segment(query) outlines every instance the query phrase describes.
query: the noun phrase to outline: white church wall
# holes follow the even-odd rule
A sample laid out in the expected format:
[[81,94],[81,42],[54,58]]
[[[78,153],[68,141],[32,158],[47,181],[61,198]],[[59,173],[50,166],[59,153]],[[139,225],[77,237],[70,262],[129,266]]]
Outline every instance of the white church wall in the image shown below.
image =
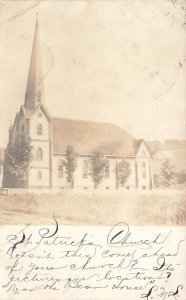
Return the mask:
[[135,156],[140,157],[149,157],[150,159],[150,155],[149,152],[146,147],[144,143],[145,142],[142,142],[139,149],[138,150],[137,155]]
[[[50,186],[49,179],[49,163],[50,157],[49,146],[49,142],[41,141],[38,140],[36,141],[31,140],[31,144],[33,148],[32,150],[33,154],[33,158],[30,164],[29,179],[29,186],[37,187],[39,186],[44,187],[48,187]],[[38,149],[41,149],[42,151],[42,159],[37,159],[37,153]],[[39,180],[39,173],[37,172],[41,172],[41,177]]]
[[138,188],[141,189],[149,189],[151,186],[152,180],[152,176],[151,159],[150,154],[144,143],[145,142],[142,142],[136,156],[137,174]]
[[[94,188],[94,184],[92,176],[90,174],[90,165],[89,158],[90,160],[90,155],[81,155],[83,156],[79,156],[77,162],[78,166],[75,171],[74,174],[74,188],[79,187],[77,188],[86,189]],[[57,187],[66,188],[68,185],[66,178],[65,166],[64,165],[63,172],[63,177],[60,177],[58,172],[58,168],[60,161],[65,159],[65,155],[53,155],[53,167],[52,171],[53,183],[53,187]],[[116,177],[115,173],[116,163],[116,157],[110,158],[111,157],[107,158],[109,161],[109,176],[107,177],[103,177],[102,181],[100,184],[99,188],[108,189],[115,189],[116,185]],[[135,171],[135,159],[133,158],[125,158],[129,163],[130,164],[131,174],[125,185],[125,188],[135,188],[135,182],[136,178]],[[89,171],[86,177],[83,171],[83,165],[85,161],[86,161],[89,167]],[[119,162],[123,159],[117,159],[118,163]]]
[[[32,116],[30,119],[29,126],[29,135],[31,139],[48,140],[50,139],[49,134],[49,129],[50,123],[45,116],[41,110],[42,109],[38,109]],[[42,133],[40,136],[38,133],[38,126],[41,125],[42,127]]]
[[[50,162],[50,123],[46,117],[41,110],[42,109],[37,109],[33,114],[30,119],[29,122],[29,136],[31,140],[31,142],[33,158],[30,164],[29,179],[29,186],[36,187],[49,187],[50,185],[49,178],[50,166],[49,168]],[[41,125],[40,132],[40,134],[38,134],[38,125]],[[38,151],[39,151],[40,155],[38,155]]]
[[42,168],[33,168],[31,167],[29,171],[29,176],[28,181],[29,187],[49,187],[49,170],[47,167],[46,169]]
[[137,159],[136,157],[137,172],[138,184],[138,188],[141,189],[150,188],[150,159],[148,158],[142,157],[138,157]]
[[[31,162],[31,166],[34,167],[49,167],[49,142],[41,141],[35,141],[31,140],[31,145],[33,148],[32,147],[33,158]],[[41,160],[37,159],[37,153],[38,149],[41,149],[42,151],[42,158]]]

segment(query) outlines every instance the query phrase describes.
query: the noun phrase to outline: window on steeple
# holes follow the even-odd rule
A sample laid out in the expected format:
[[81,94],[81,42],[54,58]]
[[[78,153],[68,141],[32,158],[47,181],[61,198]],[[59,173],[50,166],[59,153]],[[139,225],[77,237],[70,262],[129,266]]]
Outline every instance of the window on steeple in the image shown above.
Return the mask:
[[38,124],[37,129],[37,135],[42,135],[43,133],[43,128],[42,124]]
[[38,160],[42,160],[43,158],[43,152],[41,148],[38,148],[36,152],[36,159]]

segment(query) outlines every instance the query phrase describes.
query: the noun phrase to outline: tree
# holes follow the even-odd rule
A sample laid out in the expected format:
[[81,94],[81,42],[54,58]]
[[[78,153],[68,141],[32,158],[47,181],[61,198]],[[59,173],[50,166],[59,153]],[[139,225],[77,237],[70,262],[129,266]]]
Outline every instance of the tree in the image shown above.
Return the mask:
[[182,184],[186,183],[186,170],[181,170],[177,172],[176,175],[178,183],[178,184]]
[[159,174],[154,174],[153,176],[154,180],[154,184],[156,187],[160,187],[161,183],[161,179]]
[[74,173],[77,167],[77,162],[78,154],[74,152],[74,150],[73,146],[69,144],[66,149],[66,160],[63,161],[63,163],[66,168],[67,182],[69,182],[71,186],[71,188],[74,188]]
[[162,163],[161,172],[161,182],[164,186],[168,186],[166,187],[173,185],[171,184],[175,184],[176,180],[176,169],[174,165],[171,165],[169,159],[167,159]]
[[116,171],[116,188],[118,188],[120,186],[124,186],[128,178],[130,177],[131,173],[130,164],[126,161],[123,159],[121,162],[117,163],[115,173]]
[[5,172],[6,182],[9,182],[8,186],[12,185],[16,187],[26,187],[28,178],[29,164],[32,158],[32,147],[30,141],[30,140],[27,136],[23,135],[22,135],[17,138],[17,139],[14,145],[12,146],[8,145],[5,161]]
[[104,170],[107,163],[108,162],[101,153],[97,152],[94,152],[89,160],[91,169],[91,175],[94,182],[94,188],[97,189],[97,188],[101,182],[104,176]]

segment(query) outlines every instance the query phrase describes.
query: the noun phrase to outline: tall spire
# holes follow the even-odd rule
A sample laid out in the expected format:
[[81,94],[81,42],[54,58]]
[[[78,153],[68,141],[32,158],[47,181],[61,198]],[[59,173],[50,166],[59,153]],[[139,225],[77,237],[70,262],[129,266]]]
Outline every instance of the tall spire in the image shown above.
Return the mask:
[[38,28],[38,17],[37,15],[36,21],[35,30],[32,49],[30,64],[30,66],[28,78],[26,92],[25,97],[25,101],[24,105],[26,109],[35,109],[39,103],[44,102],[44,91],[43,80],[41,64],[39,47]]

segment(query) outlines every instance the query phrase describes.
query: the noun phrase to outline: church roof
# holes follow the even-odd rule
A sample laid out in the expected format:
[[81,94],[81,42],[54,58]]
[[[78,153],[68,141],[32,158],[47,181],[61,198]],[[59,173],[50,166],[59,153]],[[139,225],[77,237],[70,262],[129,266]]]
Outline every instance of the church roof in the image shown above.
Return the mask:
[[127,156],[135,156],[136,152],[135,143],[135,139],[130,135],[122,129],[116,125],[111,123],[101,123],[88,121],[76,120],[60,118],[53,118],[52,121],[53,125],[52,127],[53,149],[54,153],[64,153],[68,144],[71,144],[76,152],[80,154],[90,154],[94,152],[94,151],[98,151],[106,155]]
[[142,143],[144,143],[145,146],[151,157],[152,155],[151,150],[149,146],[145,141],[144,139],[138,139],[140,140],[136,140],[135,139],[134,144],[135,153],[136,155]]
[[135,140],[134,143],[134,149],[136,155],[137,153],[139,148],[143,140],[141,139],[139,140]]
[[24,105],[21,106],[21,108],[23,111],[24,115],[26,119],[30,119],[35,112],[39,109],[41,109],[44,113],[47,118],[51,120],[50,114],[49,113],[46,107],[41,103],[39,104],[38,104],[36,108],[33,110],[34,109],[30,110],[32,109],[26,109]]

